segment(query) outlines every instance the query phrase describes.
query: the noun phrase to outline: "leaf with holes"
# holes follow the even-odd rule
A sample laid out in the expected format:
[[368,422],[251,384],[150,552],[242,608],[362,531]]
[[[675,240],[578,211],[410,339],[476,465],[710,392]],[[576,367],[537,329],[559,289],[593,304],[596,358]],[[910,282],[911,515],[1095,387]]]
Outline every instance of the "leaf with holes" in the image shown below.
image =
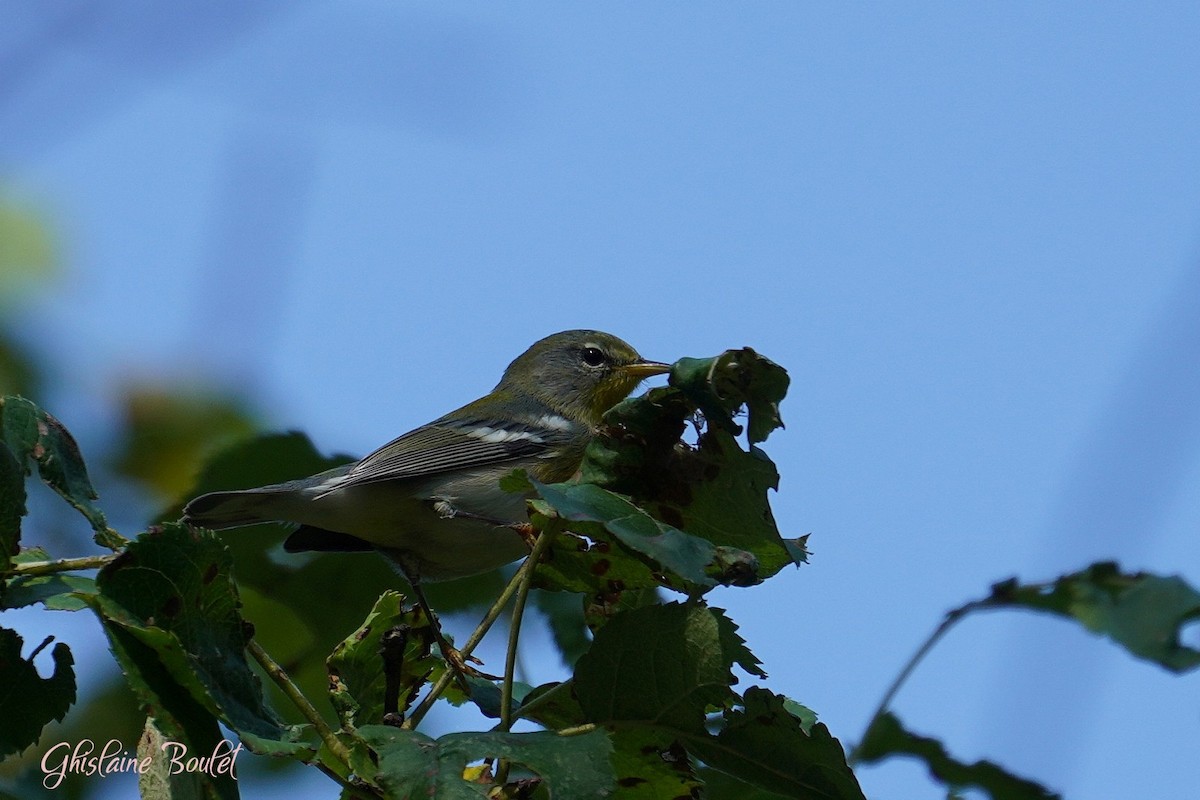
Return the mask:
[[76,698],[76,685],[71,652],[65,643],[57,643],[51,652],[54,668],[52,676],[42,679],[32,661],[38,652],[49,643],[50,639],[34,650],[28,659],[22,658],[22,637],[13,630],[0,627],[0,721],[0,760],[20,752],[38,740],[44,726],[52,721],[61,721]]
[[229,553],[214,534],[172,524],[143,535],[129,545],[125,553],[101,570],[97,578],[98,595],[88,600],[101,619],[126,672],[146,670],[148,659],[154,659],[140,699],[151,706],[165,693],[188,692],[192,701],[236,731],[251,750],[306,758],[312,754],[311,746],[298,740],[299,730],[283,725],[264,702],[261,684],[246,662],[245,651],[250,631],[238,612],[240,602],[229,572],[231,564]]
[[387,677],[382,647],[385,635],[390,631],[401,631],[400,656],[395,663],[395,688],[399,711],[405,711],[420,688],[427,681],[437,679],[445,668],[443,661],[429,653],[434,633],[420,608],[403,609],[403,595],[390,590],[379,597],[373,609],[358,629],[337,646],[327,660],[331,699],[344,725],[351,727],[383,723]]
[[441,800],[477,800],[488,797],[487,786],[463,779],[467,764],[486,758],[503,758],[524,766],[544,781],[552,798],[572,800],[600,800],[609,796],[614,783],[610,761],[611,745],[606,732],[596,731],[574,736],[561,736],[553,732],[521,733],[453,733],[435,740],[418,732],[373,725],[360,728],[357,735],[377,753],[378,773],[370,777],[387,791],[389,797],[435,797]]
[[746,691],[741,708],[726,710],[716,734],[686,738],[685,742],[691,752],[706,763],[756,787],[781,794],[786,797],[827,800],[865,800],[852,770],[847,764],[843,748],[822,723],[808,724],[788,710],[785,698],[757,686]]
[[[764,580],[788,565],[808,560],[804,539],[782,539],[769,506],[768,492],[778,487],[778,474],[773,463],[757,445],[779,424],[778,405],[788,384],[784,370],[746,348],[709,359],[683,359],[673,366],[670,387],[653,389],[640,397],[627,399],[606,413],[601,431],[589,445],[581,470],[581,480],[629,497],[633,502],[658,520],[715,545],[752,553],[757,562],[756,577]],[[743,407],[750,410],[748,449],[741,448],[735,435],[741,430],[733,415]],[[680,441],[689,420],[703,419],[703,429],[694,446]]]
[[923,761],[933,777],[955,793],[971,789],[979,789],[993,800],[1054,800],[1060,797],[1039,784],[1013,775],[990,761],[978,761],[968,765],[949,756],[941,742],[935,739],[914,734],[905,729],[897,717],[887,711],[875,721],[857,752],[859,760],[864,763],[875,763],[893,756],[911,756]]
[[75,440],[59,421],[30,401],[20,397],[7,396],[0,401],[0,432],[18,462],[28,475],[27,461],[31,458],[37,465],[40,478],[86,518],[94,530],[96,543],[117,550],[126,540],[108,527],[105,516],[93,502],[97,497]]
[[979,605],[990,608],[1012,607],[1052,613],[1076,620],[1092,631],[1108,637],[1134,655],[1175,672],[1185,672],[1200,666],[1200,650],[1181,644],[1180,637],[1183,626],[1200,619],[1200,594],[1179,576],[1164,577],[1146,573],[1123,573],[1115,563],[1101,561],[1079,572],[1062,576],[1050,585],[1021,585],[1014,579],[994,585],[990,596]]

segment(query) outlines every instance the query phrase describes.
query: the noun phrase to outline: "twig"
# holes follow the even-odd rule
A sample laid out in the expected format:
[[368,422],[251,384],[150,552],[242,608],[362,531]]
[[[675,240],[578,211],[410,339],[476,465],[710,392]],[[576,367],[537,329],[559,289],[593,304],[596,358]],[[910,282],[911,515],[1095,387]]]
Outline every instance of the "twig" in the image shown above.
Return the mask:
[[512,705],[513,701],[512,690],[521,624],[536,565],[546,550],[553,536],[561,526],[561,521],[555,517],[538,538],[526,562],[529,567],[524,570],[517,592],[512,615],[512,622],[510,626],[505,668],[501,690],[501,728],[506,732],[510,730],[513,722]]
[[16,575],[32,576],[52,574],[60,572],[101,568],[117,558],[119,554],[106,554],[74,558],[45,561],[40,561],[12,564],[10,573]]
[[284,669],[268,655],[258,642],[252,639],[247,645],[247,649],[259,664],[312,725],[331,753],[349,768],[351,755],[349,748],[339,740],[326,722],[290,678]]
[[852,766],[858,761],[858,751],[869,736],[874,726],[887,710],[897,693],[923,659],[957,622],[973,611],[993,605],[990,598],[968,603],[947,613],[945,618],[932,633],[918,648],[888,688],[871,717],[858,744],[847,759]]
[[[486,635],[509,601],[518,590],[527,573],[531,573],[536,563],[534,555],[540,556],[545,547],[538,551],[537,544],[549,539],[544,532],[531,553],[510,580],[459,652],[465,660]],[[453,679],[451,671],[447,670],[431,688],[426,696],[402,724],[403,729],[414,729],[425,716]]]
[[379,795],[365,786],[343,777],[327,765],[317,761],[314,765],[327,776],[343,787],[344,791],[343,795],[358,800],[375,800]]

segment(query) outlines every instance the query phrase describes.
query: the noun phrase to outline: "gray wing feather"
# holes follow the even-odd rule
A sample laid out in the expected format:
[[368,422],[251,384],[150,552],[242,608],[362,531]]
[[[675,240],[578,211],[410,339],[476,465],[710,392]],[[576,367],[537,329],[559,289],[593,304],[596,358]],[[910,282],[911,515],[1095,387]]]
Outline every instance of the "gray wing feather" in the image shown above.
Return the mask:
[[397,479],[425,477],[452,471],[487,466],[548,453],[556,443],[542,430],[515,428],[507,432],[511,434],[528,433],[526,437],[515,437],[500,441],[490,441],[483,437],[470,435],[465,431],[473,428],[460,428],[434,423],[416,429],[379,448],[354,465],[338,488]]

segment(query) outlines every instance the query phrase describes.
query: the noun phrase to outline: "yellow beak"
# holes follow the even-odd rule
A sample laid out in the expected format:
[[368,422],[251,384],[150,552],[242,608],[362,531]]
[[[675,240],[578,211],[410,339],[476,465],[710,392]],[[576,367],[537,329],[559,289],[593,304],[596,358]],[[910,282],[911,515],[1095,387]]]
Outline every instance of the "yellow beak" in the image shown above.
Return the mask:
[[621,367],[622,371],[631,376],[642,379],[655,375],[668,373],[671,369],[671,365],[659,362],[640,360],[640,361],[625,365]]

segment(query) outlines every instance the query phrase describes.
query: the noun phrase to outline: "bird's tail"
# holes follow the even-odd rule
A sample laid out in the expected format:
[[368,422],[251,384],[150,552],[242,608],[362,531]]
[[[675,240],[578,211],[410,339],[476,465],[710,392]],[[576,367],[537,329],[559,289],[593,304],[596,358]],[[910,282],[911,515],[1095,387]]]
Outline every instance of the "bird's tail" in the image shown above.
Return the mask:
[[211,529],[222,529],[238,527],[276,520],[272,507],[272,500],[276,498],[277,493],[268,488],[208,493],[192,500],[184,508],[184,521],[190,524]]

